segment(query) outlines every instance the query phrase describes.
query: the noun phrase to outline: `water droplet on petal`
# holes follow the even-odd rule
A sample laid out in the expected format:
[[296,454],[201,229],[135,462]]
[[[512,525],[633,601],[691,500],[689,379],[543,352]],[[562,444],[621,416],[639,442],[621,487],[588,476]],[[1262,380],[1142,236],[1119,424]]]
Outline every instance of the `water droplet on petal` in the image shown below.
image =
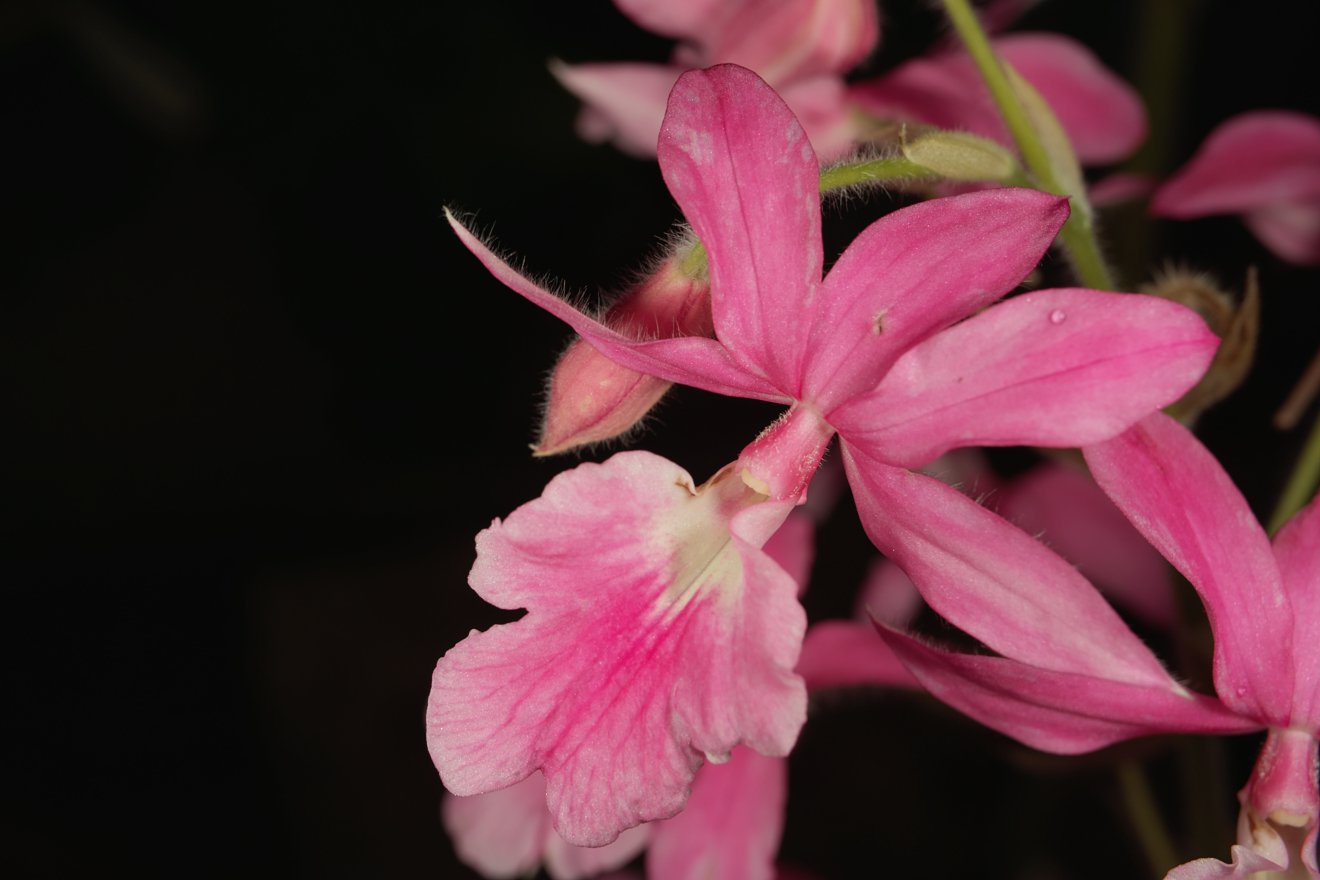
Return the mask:
[[1050,322],[1055,325],[1058,325],[1063,323],[1067,317],[1066,312],[1060,309],[1055,309],[1050,313],[1049,318]]

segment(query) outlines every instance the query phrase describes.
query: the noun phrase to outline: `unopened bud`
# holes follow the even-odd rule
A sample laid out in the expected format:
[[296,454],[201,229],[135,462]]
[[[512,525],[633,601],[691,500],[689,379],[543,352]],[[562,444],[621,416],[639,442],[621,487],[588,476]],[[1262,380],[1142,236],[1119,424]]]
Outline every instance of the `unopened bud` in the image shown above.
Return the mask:
[[1226,397],[1243,382],[1253,363],[1259,331],[1259,292],[1255,270],[1249,269],[1241,301],[1218,287],[1209,275],[1186,269],[1170,268],[1141,288],[1141,292],[1174,301],[1193,309],[1205,319],[1213,332],[1221,337],[1221,344],[1205,375],[1197,385],[1169,409],[1173,415],[1190,424],[1203,412]]
[[1013,177],[1018,172],[1018,164],[1013,154],[1001,145],[983,137],[964,132],[938,130],[923,134],[909,141],[904,139],[902,146],[904,156],[910,161],[949,179],[971,181],[1003,181]]
[[[618,365],[579,337],[568,347],[552,371],[540,437],[533,449],[535,455],[544,456],[619,437],[637,425],[670,387],[670,382]],[[693,248],[685,248],[661,264],[655,272],[623,294],[605,314],[601,321],[618,333],[638,340],[681,336],[711,336],[713,332],[708,281],[704,277],[704,260],[695,260]]]

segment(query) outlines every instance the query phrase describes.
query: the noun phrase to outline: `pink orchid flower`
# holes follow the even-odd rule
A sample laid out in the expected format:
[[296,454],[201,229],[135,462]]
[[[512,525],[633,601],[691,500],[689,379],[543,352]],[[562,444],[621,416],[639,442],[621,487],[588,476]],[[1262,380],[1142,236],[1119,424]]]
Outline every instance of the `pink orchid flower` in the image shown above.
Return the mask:
[[[1316,878],[1315,841],[1320,802],[1316,787],[1317,733],[1320,723],[1320,501],[1314,501],[1280,532],[1272,546],[1222,467],[1184,427],[1158,412],[1117,437],[1084,450],[1096,479],[1138,530],[1190,581],[1205,603],[1215,639],[1214,676],[1218,700],[1190,692],[1176,681],[1079,574],[1033,540],[967,500],[946,510],[939,529],[917,530],[895,514],[871,535],[882,548],[889,548],[939,613],[1004,656],[963,655],[942,650],[885,626],[878,627],[887,642],[931,693],[981,722],[1036,748],[1061,753],[1085,752],[1128,738],[1159,732],[1234,733],[1268,727],[1269,734],[1253,775],[1240,796],[1244,806],[1233,867],[1210,859],[1193,862],[1169,874],[1178,880],[1246,876],[1257,870],[1292,871],[1288,876]],[[906,483],[875,494],[874,503],[913,505],[931,488],[913,474]]]
[[[1140,98],[1127,83],[1103,66],[1089,49],[1069,37],[1047,33],[1017,33],[992,40],[996,52],[1042,95],[1055,113],[1082,163],[1108,164],[1128,157],[1146,137],[1146,116]],[[968,131],[1013,147],[1013,141],[987,87],[969,56],[960,47],[909,61],[880,78],[851,86],[848,98],[868,115],[930,124],[945,129]]]
[[596,348],[626,367],[721,394],[779,402],[791,408],[699,491],[677,465],[643,452],[621,453],[602,465],[585,464],[554,479],[542,496],[480,534],[470,586],[495,606],[528,609],[525,618],[466,638],[438,662],[427,716],[430,752],[449,791],[466,796],[510,785],[541,768],[557,831],[575,845],[603,845],[629,826],[677,813],[702,757],[719,760],[740,743],[772,757],[788,753],[805,718],[805,688],[793,671],[806,625],[793,580],[760,549],[800,498],[837,430],[855,489],[898,479],[952,447],[971,444],[1075,445],[1107,438],[1187,390],[1203,372],[1217,344],[1202,321],[1187,309],[1155,298],[1072,289],[1037,291],[985,309],[1015,286],[1044,254],[1066,214],[1066,201],[1031,190],[998,190],[921,203],[868,226],[823,279],[817,159],[793,113],[766,83],[744,68],[727,65],[683,75],[672,93],[659,147],[661,172],[707,252],[715,338],[686,336],[639,340],[617,333],[515,271],[451,217],[458,236],[501,282],[569,324]]
[[618,868],[646,849],[647,877],[651,880],[698,880],[717,877],[726,880],[768,880],[775,876],[774,863],[783,829],[788,767],[784,758],[768,758],[746,748],[736,748],[724,764],[707,764],[696,774],[686,809],[674,818],[640,825],[623,832],[614,842],[601,847],[582,847],[569,844],[553,830],[545,799],[545,782],[539,772],[506,789],[469,797],[446,797],[443,807],[445,826],[461,859],[488,879],[530,876],[542,864],[552,880],[578,880]]
[[796,113],[818,153],[834,156],[852,147],[842,74],[860,62],[877,45],[879,29],[875,0],[679,0],[670,3],[653,0],[616,0],[616,5],[637,24],[652,31],[681,40],[670,65],[607,63],[551,66],[557,79],[587,104],[578,122],[581,135],[592,142],[612,140],[624,151],[642,157],[653,157],[669,91],[683,71],[729,62],[752,69],[777,88]]
[[1188,163],[1153,194],[1150,210],[1155,216],[1188,219],[1220,214],[1241,214],[1245,223],[1262,243],[1283,260],[1302,265],[1320,265],[1320,119],[1301,113],[1278,110],[1264,110],[1245,113],[1228,120],[1212,131]]

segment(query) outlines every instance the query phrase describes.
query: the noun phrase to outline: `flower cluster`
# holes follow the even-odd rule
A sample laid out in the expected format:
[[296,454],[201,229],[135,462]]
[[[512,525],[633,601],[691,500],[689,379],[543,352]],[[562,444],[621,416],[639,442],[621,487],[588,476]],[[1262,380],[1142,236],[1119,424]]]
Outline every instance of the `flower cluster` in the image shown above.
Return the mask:
[[[515,269],[450,212],[456,235],[499,282],[579,334],[553,371],[537,454],[548,455],[629,435],[672,383],[782,405],[784,412],[703,483],[666,458],[634,449],[563,471],[540,494],[479,534],[469,586],[491,605],[527,614],[460,641],[436,665],[426,719],[429,751],[448,791],[444,820],[462,857],[488,877],[519,876],[541,865],[557,879],[619,868],[644,848],[651,877],[772,877],[786,796],[786,761],[807,718],[809,690],[861,684],[922,688],[984,724],[1041,750],[1074,754],[1145,734],[1270,732],[1254,774],[1242,792],[1242,824],[1232,866],[1204,858],[1171,871],[1170,878],[1201,878],[1316,869],[1316,760],[1320,705],[1320,502],[1311,502],[1270,542],[1223,470],[1187,429],[1162,413],[1216,370],[1219,338],[1196,311],[1162,296],[1115,291],[1094,235],[1092,202],[1079,165],[1115,162],[1134,151],[1146,129],[1136,94],[1073,39],[1040,33],[987,38],[964,1],[945,4],[967,47],[942,46],[869,82],[842,78],[878,45],[879,17],[872,0],[688,0],[672,3],[616,0],[639,25],[681,40],[671,65],[555,64],[555,76],[587,102],[580,130],[656,160],[686,227],[648,275],[601,313],[586,312]],[[1272,251],[1299,262],[1320,260],[1320,122],[1293,113],[1260,112],[1226,123],[1181,172],[1154,188],[1151,210],[1168,218],[1239,212]],[[864,531],[888,561],[865,587],[857,621],[809,621],[799,600],[811,563],[812,517],[845,496],[821,465],[834,445]],[[1086,577],[1147,625],[1168,631],[1181,625],[1160,555],[1202,596],[1214,635],[1214,697],[1193,691],[1167,669]],[[912,202],[873,221],[835,258],[823,248],[821,192],[881,180],[903,188]],[[1010,484],[982,475],[976,498],[937,478],[960,448],[1082,449],[1093,483],[1075,453]],[[912,630],[927,613],[961,629],[991,654],[946,649]],[[1046,257],[1046,272],[1073,271],[1067,287],[1021,290]],[[999,3],[985,14],[1009,21],[1020,4]]]

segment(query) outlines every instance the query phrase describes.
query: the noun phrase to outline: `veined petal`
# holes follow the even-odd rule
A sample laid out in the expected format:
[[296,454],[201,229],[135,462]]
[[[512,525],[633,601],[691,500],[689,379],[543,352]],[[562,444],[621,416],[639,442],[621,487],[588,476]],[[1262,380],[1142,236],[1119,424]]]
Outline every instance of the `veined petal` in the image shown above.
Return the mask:
[[829,415],[831,423],[855,445],[864,445],[872,456],[899,466],[920,467],[956,446],[1029,445],[1071,447],[1108,439],[1151,411],[1175,401],[1202,377],[1219,343],[1196,312],[1157,297],[1074,289],[1031,292],[1000,304],[923,342],[901,357],[873,393],[845,403]]
[[676,67],[639,63],[592,63],[572,65],[552,60],[550,70],[563,87],[585,103],[578,125],[580,136],[591,142],[611,141],[626,153],[643,158],[654,157],[667,97],[682,70]]
[[1188,163],[1153,195],[1150,211],[1159,217],[1188,218],[1227,213],[1238,213],[1273,205],[1320,201],[1320,119],[1302,113],[1274,110],[1247,112],[1229,119],[1211,132]]
[[879,623],[876,628],[917,679],[934,696],[980,722],[1037,749],[1066,755],[1088,752],[1129,738],[1167,732],[1238,733],[1259,726],[1230,712],[1220,702],[1170,686],[1116,681],[1102,676],[1052,670],[1000,657],[957,654],[932,647]]
[[543,495],[481,534],[470,582],[479,594],[501,607],[527,607],[525,618],[468,636],[437,663],[427,717],[429,748],[446,786],[456,794],[476,794],[515,783],[539,767],[547,779],[547,800],[558,832],[572,844],[606,844],[625,828],[678,812],[702,755],[720,758],[740,742],[768,754],[783,755],[790,749],[805,717],[805,687],[793,672],[806,622],[791,578],[759,549],[786,517],[792,505],[761,502],[727,468],[697,492],[683,469],[651,454],[636,452],[618,454],[602,465],[586,464],[553,479]]
[[1293,613],[1293,662],[1296,678],[1291,726],[1307,728],[1314,733],[1320,730],[1320,496],[1299,512],[1278,532],[1273,543],[1273,549]]
[[706,764],[697,775],[687,807],[676,816],[656,825],[647,856],[647,875],[650,880],[704,880],[711,877],[726,880],[771,880],[774,876],[774,862],[782,832],[787,791],[787,764],[784,759],[767,757],[742,747],[735,749],[724,765]]
[[639,341],[628,338],[610,329],[515,270],[491,251],[447,210],[446,217],[462,242],[496,278],[512,290],[565,322],[596,348],[619,364],[644,373],[721,394],[787,403],[787,396],[760,376],[749,372],[734,361],[724,347],[714,340],[702,337],[680,337]]
[[1017,528],[936,479],[883,464],[845,440],[841,449],[863,526],[876,547],[906,571],[930,606],[941,616],[1000,653],[1035,667],[1186,694],[1097,592],[1072,566]]
[[797,396],[805,313],[809,313],[822,273],[818,162],[802,128],[783,100],[754,73],[731,64],[684,73],[671,93],[659,144],[659,162],[666,182],[708,253],[716,336],[748,371],[758,373],[787,396]]
[[[1068,215],[1067,200],[1028,189],[997,189],[923,202],[892,213],[873,223],[845,250],[827,277],[811,322],[803,394],[826,413],[853,396],[874,388],[888,367],[913,345],[980,309],[1012,290],[1034,268]],[[803,319],[801,314],[789,313],[785,318]]]
[[1293,697],[1293,613],[1265,533],[1223,468],[1189,431],[1170,418],[1157,412],[1114,439],[1083,450],[1096,481],[1144,536],[1190,581],[1205,605],[1214,637],[1214,680],[1219,697],[1235,711],[1271,724],[1287,725]]

